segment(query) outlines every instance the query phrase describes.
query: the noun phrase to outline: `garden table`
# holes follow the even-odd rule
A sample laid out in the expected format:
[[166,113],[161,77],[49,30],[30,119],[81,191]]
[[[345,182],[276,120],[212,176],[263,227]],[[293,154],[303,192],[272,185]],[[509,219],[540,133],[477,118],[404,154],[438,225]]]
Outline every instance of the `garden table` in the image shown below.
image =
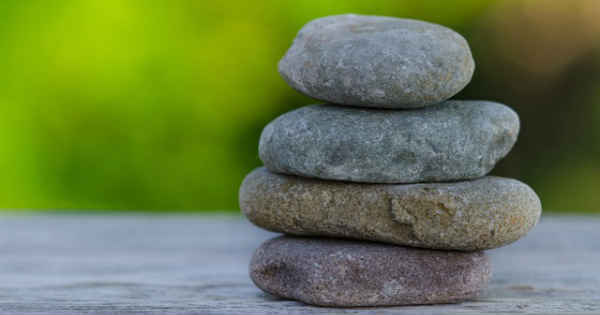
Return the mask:
[[487,314],[520,313],[525,314],[600,313],[600,217],[570,216],[544,216],[538,226],[525,238],[511,245],[490,251],[494,273],[488,289],[478,299],[458,304],[377,308],[355,308],[337,309],[309,306],[298,302],[279,299],[264,293],[254,286],[248,276],[248,263],[253,251],[263,241],[275,235],[258,229],[239,216],[229,214],[215,215],[185,214],[167,215],[122,214],[40,214],[3,214],[0,218],[0,314],[274,314]]

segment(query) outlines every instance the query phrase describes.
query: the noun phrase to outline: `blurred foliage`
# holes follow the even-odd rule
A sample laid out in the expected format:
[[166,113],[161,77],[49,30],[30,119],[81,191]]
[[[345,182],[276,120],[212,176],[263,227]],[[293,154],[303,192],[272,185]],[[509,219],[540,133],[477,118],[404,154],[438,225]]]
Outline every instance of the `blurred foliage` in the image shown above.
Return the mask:
[[521,114],[522,133],[514,150],[493,173],[522,179],[539,192],[545,209],[567,211],[598,211],[596,189],[600,183],[600,84],[599,22],[600,2],[593,0],[556,1],[552,0],[504,1],[458,0],[449,5],[447,1],[367,1],[351,0],[249,1],[144,0],[31,0],[27,1],[3,0],[0,4],[0,66],[1,70],[0,114],[0,208],[53,209],[202,210],[237,209],[237,189],[245,174],[260,164],[256,149],[261,128],[277,115],[294,108],[316,102],[290,89],[277,74],[276,65],[300,27],[310,20],[321,16],[351,12],[415,18],[447,25],[462,33],[470,41],[478,67],[472,83],[458,98],[490,99],[504,102]]

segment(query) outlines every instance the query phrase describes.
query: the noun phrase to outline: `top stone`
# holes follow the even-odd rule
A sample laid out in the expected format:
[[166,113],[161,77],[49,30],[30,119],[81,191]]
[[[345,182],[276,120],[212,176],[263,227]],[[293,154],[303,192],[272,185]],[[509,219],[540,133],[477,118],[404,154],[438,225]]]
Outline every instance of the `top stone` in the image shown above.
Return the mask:
[[291,47],[279,64],[279,71],[285,81],[295,89],[311,97],[333,103],[345,105],[380,108],[418,108],[438,103],[452,97],[468,84],[472,76],[475,66],[468,44],[461,35],[443,26],[416,20],[348,14],[321,18],[311,21],[300,30]]

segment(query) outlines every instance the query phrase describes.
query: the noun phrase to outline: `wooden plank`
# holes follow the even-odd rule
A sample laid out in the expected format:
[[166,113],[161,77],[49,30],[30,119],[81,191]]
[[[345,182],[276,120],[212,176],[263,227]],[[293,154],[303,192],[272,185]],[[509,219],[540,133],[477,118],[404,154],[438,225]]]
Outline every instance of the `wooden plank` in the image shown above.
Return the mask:
[[248,261],[254,249],[264,240],[275,235],[258,229],[238,217],[189,215],[183,216],[82,216],[59,215],[55,216],[3,216],[0,222],[0,314],[301,314],[496,314],[513,312],[527,314],[600,313],[600,217],[547,217],[525,238],[515,244],[490,252],[494,266],[494,277],[488,291],[478,300],[460,304],[447,305],[385,308],[333,309],[307,306],[297,302],[281,300],[264,294],[252,284],[247,274]]

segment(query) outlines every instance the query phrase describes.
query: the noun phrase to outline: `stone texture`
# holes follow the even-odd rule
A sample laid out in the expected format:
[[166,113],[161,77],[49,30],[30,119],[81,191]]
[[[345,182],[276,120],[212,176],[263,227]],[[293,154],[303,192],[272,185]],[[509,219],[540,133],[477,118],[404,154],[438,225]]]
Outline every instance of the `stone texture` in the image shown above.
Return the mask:
[[488,258],[481,252],[470,253],[446,251],[436,251],[395,246],[374,243],[342,240],[282,236],[267,241],[258,248],[252,258],[250,265],[250,277],[257,286],[268,293],[285,298],[298,300],[313,305],[342,307],[365,306],[381,306],[448,303],[458,302],[475,297],[485,288],[490,277],[490,266]]
[[516,180],[497,177],[484,177],[476,180],[451,183],[436,183],[403,185],[363,184],[325,181],[272,173],[263,168],[258,168],[248,175],[241,186],[239,197],[241,210],[252,223],[267,230],[291,234],[336,237],[376,241],[416,247],[469,251],[496,248],[513,242],[524,236],[538,222],[541,212],[541,203],[534,191],[526,185]]
[[321,18],[309,23],[302,28],[288,51],[279,64],[279,71],[285,81],[295,89],[309,96],[332,103],[367,107],[388,108],[414,108],[435,104],[450,98],[464,88],[471,79],[475,65],[467,42],[461,35],[443,26],[416,20],[348,14]]
[[303,107],[280,116],[265,127],[260,138],[259,149],[260,157],[266,167],[275,172],[325,179],[377,183],[401,183],[434,182],[469,179],[484,176],[508,153],[516,141],[519,130],[519,120],[516,113],[504,105],[486,101],[449,101],[423,109],[399,110],[362,109],[328,105],[316,105]]

